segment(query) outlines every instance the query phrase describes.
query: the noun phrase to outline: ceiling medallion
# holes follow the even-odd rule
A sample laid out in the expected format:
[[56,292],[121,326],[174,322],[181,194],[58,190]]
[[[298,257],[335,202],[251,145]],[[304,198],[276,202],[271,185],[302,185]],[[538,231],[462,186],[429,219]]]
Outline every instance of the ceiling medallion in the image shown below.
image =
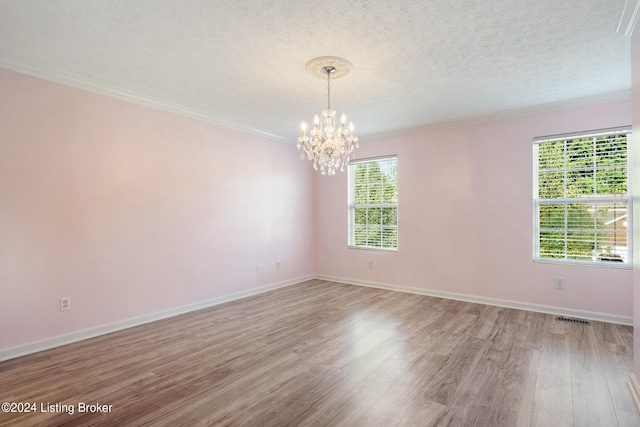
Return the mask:
[[330,100],[330,80],[340,78],[348,74],[352,67],[350,62],[342,58],[326,56],[313,59],[307,63],[306,68],[307,72],[317,78],[327,79],[327,109],[322,111],[321,116],[315,115],[313,128],[307,134],[307,125],[305,121],[300,125],[301,133],[297,140],[297,147],[301,152],[300,159],[307,157],[308,161],[313,161],[313,166],[316,171],[319,165],[322,174],[334,175],[338,167],[342,172],[354,150],[358,146],[358,137],[353,134],[353,122],[346,127],[346,115],[342,114],[339,126],[336,126],[335,119],[336,111],[331,109]]

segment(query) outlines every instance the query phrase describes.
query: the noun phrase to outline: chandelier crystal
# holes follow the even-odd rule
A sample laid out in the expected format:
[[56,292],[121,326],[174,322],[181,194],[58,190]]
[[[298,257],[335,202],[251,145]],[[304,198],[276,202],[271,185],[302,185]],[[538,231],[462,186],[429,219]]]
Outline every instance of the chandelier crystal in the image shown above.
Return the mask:
[[336,111],[331,109],[330,96],[330,84],[332,75],[334,79],[342,77],[350,71],[352,65],[342,58],[330,57],[321,57],[312,60],[308,63],[306,68],[309,73],[319,78],[327,77],[327,109],[322,111],[321,116],[315,115],[312,128],[308,129],[306,122],[301,123],[301,134],[298,138],[297,148],[301,153],[301,160],[307,157],[308,161],[313,161],[313,166],[316,171],[320,167],[321,174],[334,175],[338,168],[343,172],[355,148],[359,148],[358,137],[354,135],[353,122],[346,126],[347,119],[345,114],[341,115],[339,124],[335,121]]

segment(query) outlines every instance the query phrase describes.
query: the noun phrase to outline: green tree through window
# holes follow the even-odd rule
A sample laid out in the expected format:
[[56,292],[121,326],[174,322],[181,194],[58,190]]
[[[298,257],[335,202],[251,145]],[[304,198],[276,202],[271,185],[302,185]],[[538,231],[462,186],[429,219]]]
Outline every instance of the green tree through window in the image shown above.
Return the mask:
[[534,142],[534,164],[536,175],[534,194],[536,221],[536,248],[534,256],[539,259],[560,259],[580,261],[617,261],[630,262],[630,229],[629,212],[630,208],[627,176],[628,164],[628,145],[630,141],[630,129],[625,128],[574,135],[561,138],[548,138]]
[[398,249],[398,226],[397,222],[398,202],[398,166],[396,156],[378,159],[352,162],[349,165],[349,236],[348,240],[350,246],[361,247],[391,249]]

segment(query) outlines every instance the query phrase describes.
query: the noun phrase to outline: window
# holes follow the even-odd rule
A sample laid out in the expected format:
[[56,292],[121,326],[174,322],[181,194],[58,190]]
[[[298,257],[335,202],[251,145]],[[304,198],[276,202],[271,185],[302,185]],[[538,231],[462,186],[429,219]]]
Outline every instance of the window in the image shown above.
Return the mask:
[[397,250],[398,246],[398,169],[397,156],[381,158],[353,161],[348,164],[348,179],[349,191],[348,206],[349,212],[348,241],[349,247]]
[[630,169],[628,152],[631,140],[631,128],[619,128],[534,139],[534,197],[535,219],[534,259],[600,263],[605,262],[631,263],[631,209],[628,173]]

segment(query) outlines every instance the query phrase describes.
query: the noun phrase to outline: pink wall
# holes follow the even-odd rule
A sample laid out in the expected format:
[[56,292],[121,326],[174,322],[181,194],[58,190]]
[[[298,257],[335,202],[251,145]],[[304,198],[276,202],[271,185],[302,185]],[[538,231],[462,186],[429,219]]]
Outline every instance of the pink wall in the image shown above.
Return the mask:
[[633,135],[634,173],[633,177],[634,181],[634,256],[634,312],[634,372],[637,379],[640,379],[640,264],[640,156],[640,26],[637,26],[631,39],[632,79],[632,93]]
[[[3,294],[0,300],[0,349],[127,319],[308,275],[313,273],[313,225],[312,170],[307,162],[301,162],[293,145],[267,139],[0,69],[0,286]],[[59,311],[59,298],[72,296],[72,311]],[[276,258],[283,264],[281,270],[275,271]],[[265,265],[262,273],[255,272],[258,263]]]
[[[560,112],[504,120],[376,141],[364,140],[356,156],[360,158],[397,154],[399,165],[399,249],[397,253],[347,249],[347,177],[344,173],[331,178],[316,176],[316,220],[315,224],[316,274],[415,288],[466,294],[476,296],[626,316],[632,316],[632,270],[597,267],[533,263],[532,137],[624,125],[631,123],[630,102],[619,102]],[[554,276],[565,277],[567,290],[560,291],[554,289]],[[368,269],[368,260],[374,261],[374,270]]]
[[[375,141],[363,141],[358,158],[398,154],[400,172],[400,251],[391,253],[347,249],[346,173],[330,177],[316,175],[308,163],[300,161],[294,146],[0,69],[0,288],[0,325],[12,325],[0,331],[0,350],[214,298],[315,273],[365,281],[621,315],[632,316],[633,274],[631,270],[532,263],[532,140],[534,136],[630,124],[631,103],[622,102]],[[72,296],[73,310],[59,312],[59,297]],[[567,291],[552,289],[554,276],[566,277]],[[281,260],[282,270],[274,270],[275,259]],[[263,273],[255,273],[258,263],[265,265]],[[375,262],[373,271],[367,268],[369,259]]]

